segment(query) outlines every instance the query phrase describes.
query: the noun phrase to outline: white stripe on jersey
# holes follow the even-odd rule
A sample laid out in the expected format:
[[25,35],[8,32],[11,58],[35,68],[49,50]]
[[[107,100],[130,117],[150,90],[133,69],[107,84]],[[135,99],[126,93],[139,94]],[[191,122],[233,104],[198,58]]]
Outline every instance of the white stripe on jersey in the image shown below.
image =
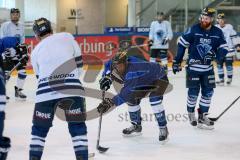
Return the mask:
[[191,70],[199,72],[205,72],[209,71],[213,69],[213,66],[211,65],[205,65],[195,64],[197,65],[192,65],[189,67],[190,69]]

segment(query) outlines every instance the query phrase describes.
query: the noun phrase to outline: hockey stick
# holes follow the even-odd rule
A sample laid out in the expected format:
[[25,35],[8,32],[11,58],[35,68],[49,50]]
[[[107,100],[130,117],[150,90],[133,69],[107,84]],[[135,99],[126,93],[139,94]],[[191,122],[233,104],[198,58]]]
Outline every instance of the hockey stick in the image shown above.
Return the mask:
[[11,71],[8,72],[5,76],[6,80],[8,80],[15,69],[16,69],[22,64],[21,61],[22,60],[28,56],[26,55],[24,55],[19,61],[17,64],[17,65],[14,66]]
[[214,118],[208,118],[212,121],[216,121],[228,110],[236,103],[236,100],[237,102],[240,97],[239,95],[225,110],[218,116]]
[[[98,134],[97,145],[96,147],[100,154],[101,153],[105,153],[109,148],[107,148],[100,146],[100,137],[101,131],[102,117],[102,113],[100,113],[99,122]],[[105,97],[105,91],[103,91],[102,94],[102,98],[104,101]]]

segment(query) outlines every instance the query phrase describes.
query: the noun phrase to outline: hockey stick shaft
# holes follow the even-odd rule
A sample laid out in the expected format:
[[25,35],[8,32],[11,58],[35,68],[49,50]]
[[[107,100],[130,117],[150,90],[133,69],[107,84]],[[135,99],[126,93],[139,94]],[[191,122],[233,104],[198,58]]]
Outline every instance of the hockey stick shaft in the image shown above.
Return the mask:
[[[97,149],[100,153],[104,153],[110,148],[101,147],[100,144],[100,137],[101,131],[102,117],[103,113],[100,113],[99,123],[98,134],[97,145]],[[104,102],[105,96],[105,91],[102,92],[102,98]]]
[[[227,111],[239,100],[240,96],[238,96],[225,110],[218,116],[216,118],[212,118],[216,120],[215,121],[219,119],[221,117],[222,117],[223,114],[227,112],[225,111]],[[210,117],[210,119],[211,119],[211,118]]]
[[[101,134],[100,136],[101,132],[102,116],[102,113],[100,113],[99,122],[98,135],[97,146],[98,148],[100,142],[100,138]],[[105,96],[105,91],[102,91],[102,100],[104,100]]]
[[12,71],[9,71],[6,75],[6,79],[8,80],[11,75],[15,69],[16,69],[22,64],[21,61],[22,59],[26,58],[27,55],[24,55],[19,61],[17,64],[17,65],[14,66],[11,70]]

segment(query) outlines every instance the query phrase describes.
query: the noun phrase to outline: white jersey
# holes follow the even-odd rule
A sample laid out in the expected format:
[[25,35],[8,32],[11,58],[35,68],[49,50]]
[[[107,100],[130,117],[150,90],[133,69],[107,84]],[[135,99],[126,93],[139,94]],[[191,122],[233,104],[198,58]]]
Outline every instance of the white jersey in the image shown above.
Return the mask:
[[230,24],[225,24],[224,28],[223,26],[222,28],[218,23],[216,26],[221,29],[224,34],[225,39],[229,48],[229,49],[233,49],[234,47],[231,37],[236,35],[237,34],[235,30],[234,30],[232,25]]
[[20,43],[24,43],[25,42],[25,38],[24,25],[21,23],[17,23],[17,25],[11,21],[8,21],[6,22],[2,24],[1,23],[0,38],[7,37],[19,37],[20,39]]
[[80,80],[79,81],[81,70],[82,65],[82,61],[81,52],[78,43],[74,39],[74,38],[71,34],[67,33],[56,33],[42,40],[34,49],[31,56],[31,60],[34,71],[38,78],[38,86],[36,94],[36,103],[40,102],[45,101],[67,97],[78,96],[82,93],[83,90]]
[[166,45],[162,45],[163,40],[166,39],[171,40],[173,36],[173,34],[170,22],[164,20],[160,24],[158,21],[154,21],[151,23],[149,35],[149,39],[154,41],[152,42],[154,42],[151,48],[152,49],[167,49],[169,48],[169,44],[167,43]]

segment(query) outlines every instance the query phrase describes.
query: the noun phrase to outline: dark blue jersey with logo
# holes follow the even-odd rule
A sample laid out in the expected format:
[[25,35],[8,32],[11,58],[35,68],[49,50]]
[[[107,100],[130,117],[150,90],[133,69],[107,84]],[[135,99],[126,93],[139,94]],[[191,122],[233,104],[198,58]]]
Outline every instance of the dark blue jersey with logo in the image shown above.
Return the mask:
[[181,63],[182,60],[185,52],[185,49],[188,48],[188,59],[187,61],[188,67],[191,71],[200,72],[207,72],[212,70],[213,68],[211,61],[214,59],[210,60],[209,59],[209,55],[214,55],[217,57],[215,58],[224,57],[228,52],[228,50],[226,42],[222,31],[218,28],[214,26],[213,26],[208,30],[203,29],[200,25],[200,23],[193,26],[186,31],[180,38],[178,44],[178,49],[177,54],[175,58],[176,63]]

